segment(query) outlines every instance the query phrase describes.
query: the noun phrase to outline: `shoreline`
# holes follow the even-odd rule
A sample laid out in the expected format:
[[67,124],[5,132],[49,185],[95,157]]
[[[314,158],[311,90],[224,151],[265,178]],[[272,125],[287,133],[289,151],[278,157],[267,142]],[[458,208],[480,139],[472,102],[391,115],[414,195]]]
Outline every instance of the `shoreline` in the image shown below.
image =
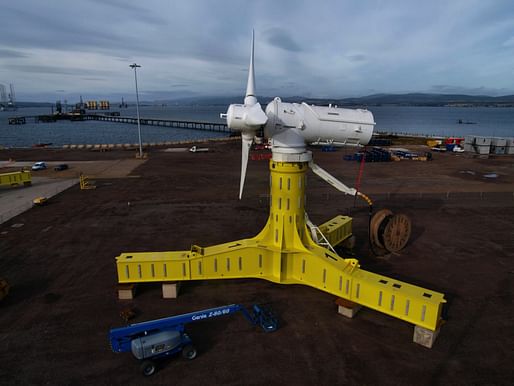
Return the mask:
[[[67,144],[56,146],[49,145],[47,146],[21,146],[5,147],[0,145],[0,151],[13,150],[45,149],[52,150],[86,150],[95,151],[126,150],[130,151],[139,149],[139,144],[135,143],[99,143],[91,144],[81,143],[75,144]],[[384,132],[377,131],[373,135],[373,139],[383,139],[391,141],[391,146],[406,145],[426,145],[428,140],[441,140],[451,137],[464,138],[457,136],[449,136],[433,135],[410,133]],[[142,142],[142,148],[159,148],[168,146],[187,145],[192,145],[200,143],[218,142],[240,140],[240,135],[233,135],[233,136],[209,138],[193,139],[174,141]],[[512,137],[494,136],[484,136],[494,138],[510,138]],[[378,145],[365,145],[368,146],[380,146]],[[345,146],[340,147],[345,149]],[[323,145],[316,145],[320,147]]]

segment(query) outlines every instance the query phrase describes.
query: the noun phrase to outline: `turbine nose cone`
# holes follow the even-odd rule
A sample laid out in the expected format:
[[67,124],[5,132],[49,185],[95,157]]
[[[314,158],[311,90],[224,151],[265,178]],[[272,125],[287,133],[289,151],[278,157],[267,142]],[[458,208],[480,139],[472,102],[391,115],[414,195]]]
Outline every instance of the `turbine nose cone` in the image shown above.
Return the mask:
[[251,106],[257,104],[257,98],[253,95],[247,95],[244,99],[244,104],[248,106]]
[[256,127],[261,126],[266,124],[268,118],[262,109],[259,103],[255,104],[251,108],[247,109],[244,120],[246,125],[250,127]]

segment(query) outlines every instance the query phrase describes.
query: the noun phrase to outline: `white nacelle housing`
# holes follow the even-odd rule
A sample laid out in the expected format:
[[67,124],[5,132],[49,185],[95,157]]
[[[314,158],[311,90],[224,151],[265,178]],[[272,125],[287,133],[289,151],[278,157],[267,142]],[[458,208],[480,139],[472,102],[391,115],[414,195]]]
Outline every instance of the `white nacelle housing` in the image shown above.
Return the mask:
[[267,119],[259,103],[254,103],[253,105],[243,104],[245,105],[237,104],[231,104],[228,109],[226,114],[227,124],[230,129],[242,131],[255,130],[261,127],[266,123]]
[[228,109],[226,115],[227,123],[228,127],[234,130],[244,130],[246,127],[244,120],[245,110],[245,106],[241,104],[231,104]]
[[266,113],[268,120],[265,129],[266,136],[272,139],[273,148],[286,153],[302,151],[305,147],[305,143],[332,143],[338,145],[366,145],[371,138],[375,122],[371,112],[361,109],[348,109],[333,107],[311,106],[305,103],[287,103],[281,102],[280,98],[276,98],[266,106]]

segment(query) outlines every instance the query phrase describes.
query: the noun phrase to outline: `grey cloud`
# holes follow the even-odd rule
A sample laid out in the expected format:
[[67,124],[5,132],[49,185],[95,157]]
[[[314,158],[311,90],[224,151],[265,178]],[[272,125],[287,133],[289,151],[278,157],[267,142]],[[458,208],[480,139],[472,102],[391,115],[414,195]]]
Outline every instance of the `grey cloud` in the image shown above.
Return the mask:
[[169,22],[160,16],[156,15],[148,9],[132,4],[125,0],[88,0],[101,6],[107,5],[115,9],[116,12],[130,13],[137,18],[138,21],[144,21],[153,24],[165,25]]
[[362,62],[367,60],[367,58],[365,55],[361,54],[355,54],[353,55],[346,55],[346,58],[352,62]]
[[514,47],[514,36],[511,37],[502,43],[502,46],[507,47]]
[[[513,90],[514,55],[510,55],[514,42],[511,19],[514,11],[507,1],[489,2],[465,0],[427,2],[415,4],[406,0],[379,8],[375,0],[363,0],[354,4],[333,0],[322,6],[315,2],[263,0],[255,2],[196,0],[190,1],[148,0],[144,2],[133,0],[86,0],[73,2],[57,1],[23,0],[22,2],[6,1],[0,9],[0,76],[16,83],[18,94],[36,96],[49,89],[65,89],[71,94],[84,90],[97,94],[133,93],[133,81],[127,65],[135,61],[142,65],[141,85],[155,91],[185,93],[242,94],[246,83],[251,31],[255,27],[257,91],[261,95],[292,95],[332,96],[362,95],[372,89],[377,92],[421,91],[471,93],[500,93],[503,87]],[[52,77],[50,85],[46,74],[65,75]]]
[[[118,23],[110,20],[109,13],[99,12],[94,19],[87,17],[87,14],[77,19],[75,14],[69,10],[63,10],[60,18],[50,12],[42,13],[36,8],[19,9],[4,6],[2,10],[6,16],[4,21],[0,16],[0,36],[10,36],[9,43],[18,47],[44,49],[51,49],[63,51],[101,52],[122,58],[130,57],[132,53],[137,53],[156,56],[163,54],[162,48],[155,44],[149,44],[144,35],[134,33],[130,30],[123,31],[116,27]],[[130,18],[124,20],[133,19],[139,21],[143,19],[140,14],[135,14]],[[25,28],[18,28],[21,24]],[[10,32],[16,30],[15,35]],[[80,9],[75,12],[80,13]]]
[[[49,48],[69,50],[71,47],[76,48],[86,44],[95,45],[99,43],[102,45],[114,44],[115,40],[113,34],[103,32],[98,29],[90,28],[86,26],[81,26],[80,23],[63,18],[57,18],[28,9],[23,11],[16,9],[8,8],[9,16],[3,23],[0,23],[0,34],[7,35],[10,30],[16,30],[16,34],[10,34],[10,42],[15,45],[30,48]],[[20,25],[25,25],[25,28],[16,28]]]
[[90,77],[83,77],[80,79],[88,81],[104,81],[105,79],[106,78]]
[[298,52],[302,51],[301,47],[298,45],[288,33],[287,31],[281,28],[270,28],[263,33],[268,43],[274,46],[282,49],[288,51],[294,52]]
[[115,73],[113,71],[101,70],[78,68],[62,67],[42,65],[20,64],[16,65],[7,65],[3,67],[25,73],[53,74],[60,75],[103,75],[107,76]]
[[10,49],[6,49],[0,48],[0,58],[24,58],[29,56],[29,55],[23,52],[15,50]]

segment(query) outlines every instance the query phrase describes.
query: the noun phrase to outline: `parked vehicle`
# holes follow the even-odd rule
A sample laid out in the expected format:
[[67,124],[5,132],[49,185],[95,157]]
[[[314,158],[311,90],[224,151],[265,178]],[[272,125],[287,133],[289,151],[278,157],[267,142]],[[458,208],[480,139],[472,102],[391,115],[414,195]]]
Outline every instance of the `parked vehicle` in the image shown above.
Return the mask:
[[249,311],[241,304],[232,304],[226,306],[218,307],[160,319],[137,323],[124,327],[110,329],[109,335],[111,349],[115,352],[131,352],[135,358],[141,361],[141,371],[146,377],[154,374],[156,370],[156,360],[170,356],[180,352],[185,359],[192,360],[198,355],[191,339],[185,331],[185,325],[194,322],[241,312],[252,325],[259,326],[266,332],[274,332],[278,327],[278,321],[271,308],[255,304]]
[[56,171],[61,171],[65,170],[69,168],[67,164],[60,164],[54,167],[55,172]]
[[33,200],[33,204],[39,206],[43,206],[47,204],[48,200],[48,198],[46,197],[40,196],[42,197],[37,197],[34,199]]
[[43,162],[39,161],[41,162],[37,162],[32,166],[32,170],[34,171],[43,170],[47,168],[47,166],[45,162]]

